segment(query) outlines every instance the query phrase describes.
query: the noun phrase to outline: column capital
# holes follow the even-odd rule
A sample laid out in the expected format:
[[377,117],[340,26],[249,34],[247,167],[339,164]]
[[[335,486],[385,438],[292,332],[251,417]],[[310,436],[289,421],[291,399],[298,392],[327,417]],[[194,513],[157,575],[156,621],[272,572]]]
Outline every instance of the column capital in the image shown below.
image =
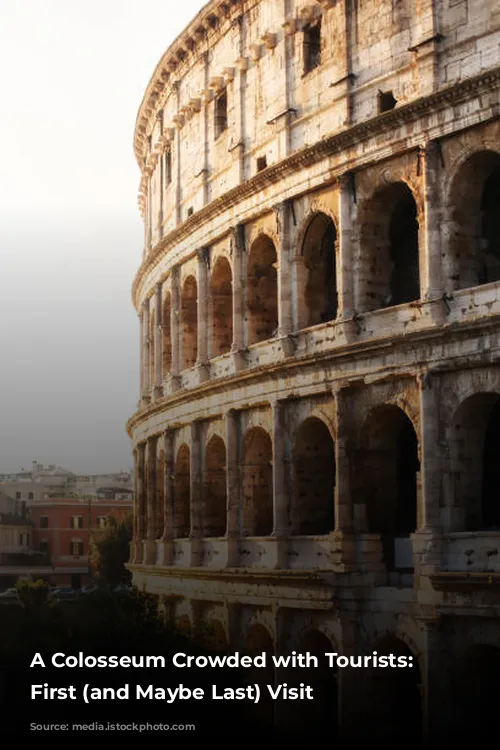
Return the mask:
[[196,251],[197,259],[199,263],[205,263],[208,267],[210,259],[210,247],[206,246],[207,247],[198,248]]

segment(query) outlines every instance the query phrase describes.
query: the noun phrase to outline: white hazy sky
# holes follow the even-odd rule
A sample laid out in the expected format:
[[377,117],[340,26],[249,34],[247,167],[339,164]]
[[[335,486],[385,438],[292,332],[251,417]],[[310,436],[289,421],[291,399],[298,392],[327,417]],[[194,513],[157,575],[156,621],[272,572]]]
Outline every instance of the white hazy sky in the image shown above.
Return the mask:
[[137,111],[150,76],[164,51],[205,3],[197,0],[0,0],[0,471],[15,471],[36,461],[57,464],[78,472],[114,471],[131,466],[130,445],[124,424],[135,409],[139,393],[138,322],[131,300],[131,284],[141,259],[143,229],[136,202],[140,175],[133,152],[133,132]]

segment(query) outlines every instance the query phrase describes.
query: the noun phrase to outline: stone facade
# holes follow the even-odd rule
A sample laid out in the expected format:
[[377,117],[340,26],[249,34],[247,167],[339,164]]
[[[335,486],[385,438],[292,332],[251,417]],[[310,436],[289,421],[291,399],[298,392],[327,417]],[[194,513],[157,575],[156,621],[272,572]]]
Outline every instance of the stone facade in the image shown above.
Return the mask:
[[[163,56],[148,86],[136,121],[135,152],[142,171],[139,201],[145,225],[144,257],[132,289],[141,335],[141,399],[128,427],[135,454],[135,526],[130,565],[136,583],[159,595],[166,612],[191,627],[210,625],[218,643],[270,652],[406,653],[416,660],[409,682],[401,671],[339,670],[326,703],[289,713],[279,703],[262,708],[290,727],[302,720],[355,734],[367,728],[370,735],[436,733],[455,711],[454,729],[465,732],[472,700],[480,705],[489,670],[498,670],[500,637],[500,509],[499,498],[500,400],[500,6],[492,0],[325,0],[311,4],[298,0],[211,1]],[[332,675],[317,670],[307,678],[325,687]]]

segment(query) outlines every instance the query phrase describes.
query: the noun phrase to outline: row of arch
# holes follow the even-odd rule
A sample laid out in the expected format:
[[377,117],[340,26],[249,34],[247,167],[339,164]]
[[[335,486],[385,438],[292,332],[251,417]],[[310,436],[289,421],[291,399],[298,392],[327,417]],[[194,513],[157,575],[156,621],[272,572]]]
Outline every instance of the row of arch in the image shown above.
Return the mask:
[[[335,497],[337,481],[337,462],[335,442],[329,426],[315,415],[304,420],[290,437],[289,454],[275,456],[272,436],[261,426],[250,427],[241,437],[241,454],[235,467],[237,500],[239,508],[237,534],[249,537],[267,537],[276,532],[276,513],[274,485],[274,466],[282,460],[286,468],[285,490],[287,494],[286,533],[290,536],[325,536],[335,529]],[[349,480],[352,501],[358,508],[356,515],[357,532],[380,534],[385,564],[394,567],[395,540],[410,536],[419,527],[420,489],[420,448],[416,429],[406,412],[394,403],[372,408],[365,421],[357,444],[349,447]],[[459,520],[452,531],[500,529],[500,466],[498,460],[500,445],[500,393],[480,393],[466,399],[455,412],[450,431],[449,481],[452,485],[452,496],[439,501],[451,505]],[[201,519],[194,511],[192,504],[194,473],[190,446],[185,442],[176,449],[172,467],[166,467],[164,450],[156,462],[155,495],[156,538],[161,539],[164,532],[165,470],[173,481],[173,538],[186,538],[192,535],[196,524],[200,524],[203,538],[226,537],[229,522],[227,465],[228,461],[225,440],[215,433],[203,447],[201,491]],[[442,482],[444,469],[440,466],[437,481]],[[146,484],[149,476],[147,468],[144,473]],[[346,502],[346,498],[337,498],[337,502]],[[147,514],[143,504],[139,512]]]
[[[295,489],[290,506],[289,531],[292,535],[324,535],[334,530],[335,449],[333,439],[325,423],[315,417],[304,422],[296,433],[293,452],[294,482]],[[237,470],[241,510],[239,533],[243,536],[264,537],[272,535],[274,527],[273,478],[273,440],[263,427],[251,427],[243,436],[241,461]],[[214,434],[205,446],[203,464],[201,533],[206,538],[223,537],[227,534],[227,454],[225,442],[220,436]],[[184,443],[177,449],[174,466],[174,536],[182,539],[191,535],[193,523],[192,502],[192,464],[190,447]],[[157,523],[156,536],[161,539],[164,529],[163,507],[164,497],[165,455],[163,449],[159,455],[156,480]],[[146,467],[145,478],[149,474]]]
[[[364,667],[351,669],[351,695],[356,697],[354,704],[349,706],[349,699],[344,700],[346,667],[332,666],[325,654],[343,653],[326,633],[314,627],[304,631],[292,650],[299,654],[308,654],[317,659],[317,667],[312,659],[311,666],[278,668],[273,665],[272,658],[276,653],[272,636],[264,624],[254,623],[245,634],[241,651],[252,656],[266,654],[268,667],[252,669],[247,682],[259,684],[262,698],[258,705],[258,716],[270,725],[284,723],[292,738],[302,734],[310,739],[315,736],[337,738],[343,729],[345,734],[379,741],[399,741],[410,747],[420,747],[426,731],[426,716],[440,710],[439,704],[429,703],[425,658],[397,634],[391,633],[380,635],[364,652],[354,654],[355,662],[368,655],[404,657],[410,666],[404,668]],[[487,644],[477,644],[467,648],[454,659],[451,671],[446,672],[440,688],[447,691],[448,715],[439,717],[448,737],[477,737],[480,730],[485,734],[496,728],[496,709],[500,696],[498,673],[500,666],[500,647]],[[293,703],[291,708],[283,701],[273,701],[265,686],[286,683],[288,687],[311,686],[315,700],[300,701],[300,712]],[[227,653],[231,651],[222,622],[211,619],[207,633],[209,646],[213,651]]]
[[[421,296],[420,249],[423,243],[419,222],[422,212],[408,183],[396,182],[378,190],[358,211],[358,235],[361,258],[353,260],[355,309],[359,313],[419,300]],[[450,290],[469,288],[500,279],[500,154],[486,151],[473,155],[461,167],[450,192],[450,206],[446,208],[443,224],[447,250],[443,260]],[[337,228],[332,217],[317,211],[299,233],[300,239],[295,258],[301,268],[296,272],[297,298],[296,329],[300,330],[338,318],[339,306],[340,257]],[[278,251],[272,238],[262,234],[252,244],[248,252],[244,282],[246,346],[274,338],[279,327],[278,282]],[[209,359],[230,352],[233,342],[233,274],[229,259],[220,255],[211,270],[209,281]],[[190,275],[182,282],[180,311],[181,370],[196,364],[198,354],[198,284],[195,275]],[[171,370],[172,354],[170,323],[172,311],[171,298],[168,294],[164,299],[162,313],[163,343],[162,362],[165,375]],[[154,374],[154,314],[151,321],[150,367]]]

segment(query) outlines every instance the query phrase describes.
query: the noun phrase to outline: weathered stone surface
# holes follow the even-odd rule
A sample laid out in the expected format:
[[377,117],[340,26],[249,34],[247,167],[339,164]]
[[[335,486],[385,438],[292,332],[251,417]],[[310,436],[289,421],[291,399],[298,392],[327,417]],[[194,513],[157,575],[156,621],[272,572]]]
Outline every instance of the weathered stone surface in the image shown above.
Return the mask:
[[[496,3],[477,0],[400,2],[214,2],[209,3],[162,59],[148,87],[138,117],[135,146],[142,173],[141,200],[146,232],[143,261],[133,287],[134,303],[142,318],[141,404],[128,426],[137,457],[136,522],[130,567],[136,583],[159,595],[166,613],[187,626],[212,625],[218,644],[286,653],[293,650],[412,654],[419,669],[417,708],[424,731],[434,735],[446,723],[452,695],[454,663],[469,647],[500,642],[500,531],[498,454],[500,447],[500,102],[500,13]],[[340,724],[348,735],[365,726],[373,737],[401,688],[396,678],[380,684],[375,674],[342,672]],[[295,718],[276,708],[275,720],[290,723]],[[189,38],[193,50],[178,59]],[[334,704],[322,711],[332,721]],[[401,712],[401,722],[419,721]]]

